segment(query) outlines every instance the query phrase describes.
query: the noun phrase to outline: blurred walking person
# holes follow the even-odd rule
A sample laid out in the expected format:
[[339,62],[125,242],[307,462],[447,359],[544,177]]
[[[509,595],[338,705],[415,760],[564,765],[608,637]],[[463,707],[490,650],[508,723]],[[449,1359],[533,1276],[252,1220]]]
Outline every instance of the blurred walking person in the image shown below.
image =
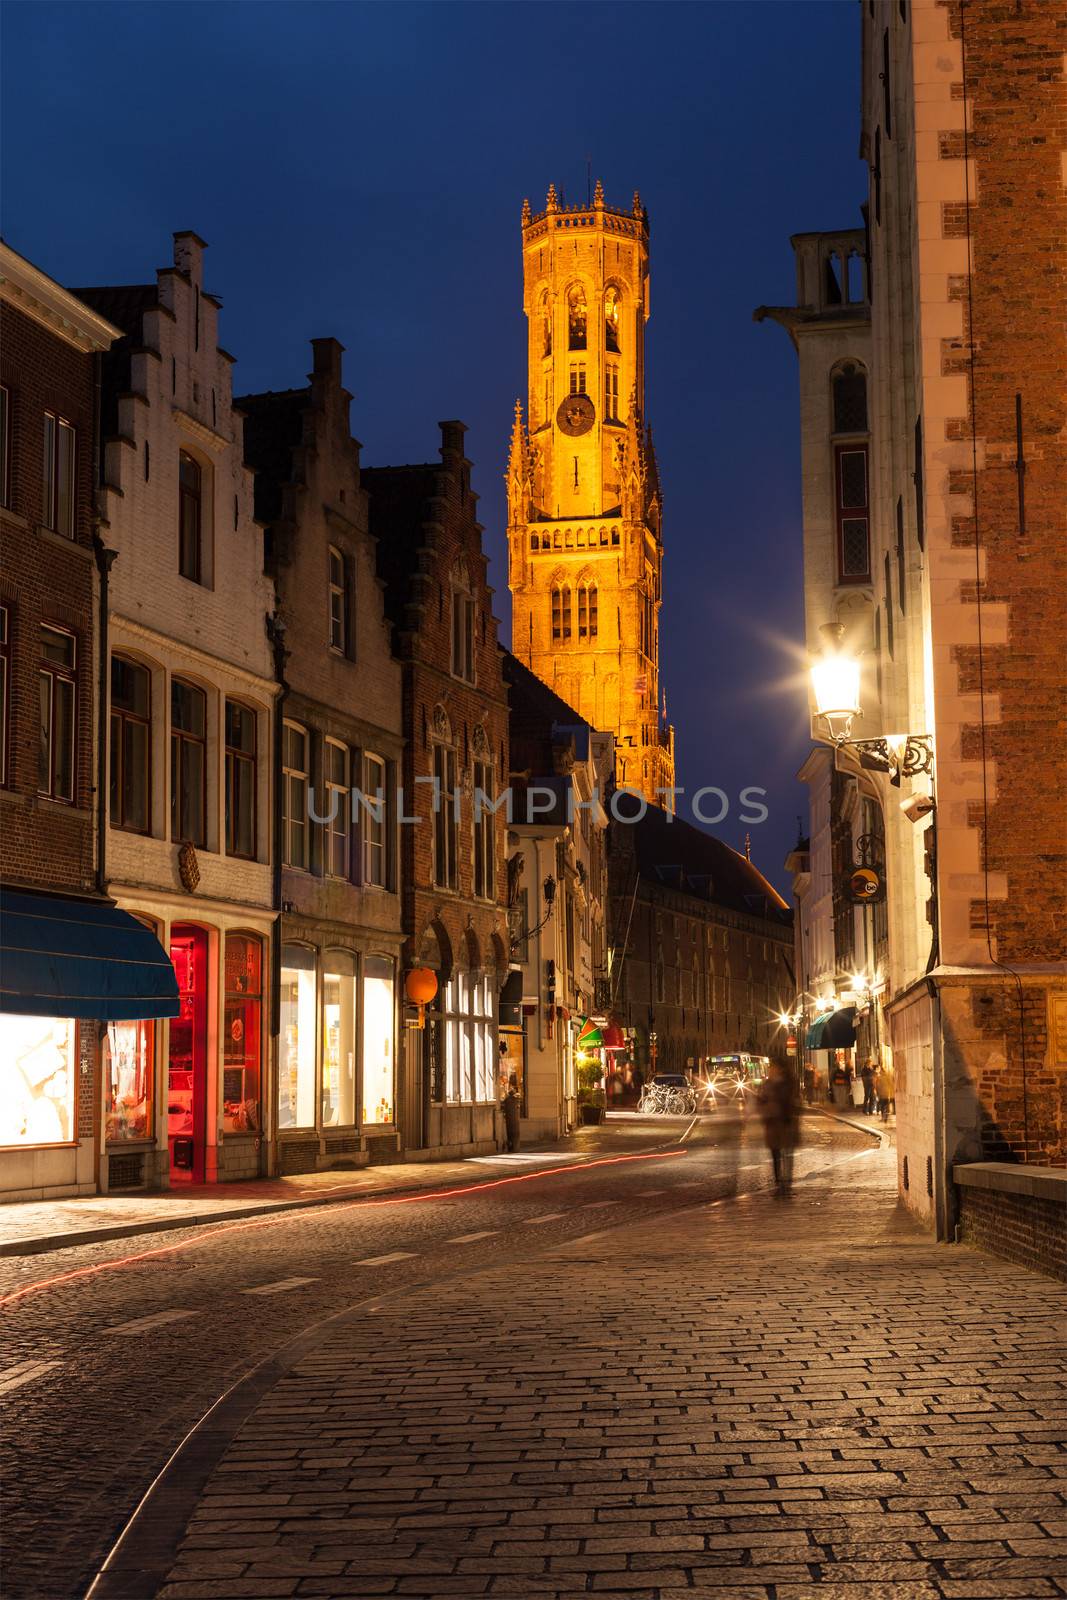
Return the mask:
[[779,1197],[785,1198],[791,1194],[794,1151],[798,1140],[799,1110],[794,1079],[778,1062],[771,1062],[768,1076],[759,1090],[757,1106],[763,1125],[765,1141],[771,1153],[775,1183]]

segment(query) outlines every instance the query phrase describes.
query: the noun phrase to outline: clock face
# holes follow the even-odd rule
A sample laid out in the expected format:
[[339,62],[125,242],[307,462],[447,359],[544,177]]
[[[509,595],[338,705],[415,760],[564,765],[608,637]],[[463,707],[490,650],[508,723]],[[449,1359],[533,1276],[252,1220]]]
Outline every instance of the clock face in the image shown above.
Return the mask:
[[579,436],[587,432],[593,425],[595,418],[595,409],[592,401],[587,394],[578,393],[566,396],[557,410],[557,425],[562,433],[572,437]]

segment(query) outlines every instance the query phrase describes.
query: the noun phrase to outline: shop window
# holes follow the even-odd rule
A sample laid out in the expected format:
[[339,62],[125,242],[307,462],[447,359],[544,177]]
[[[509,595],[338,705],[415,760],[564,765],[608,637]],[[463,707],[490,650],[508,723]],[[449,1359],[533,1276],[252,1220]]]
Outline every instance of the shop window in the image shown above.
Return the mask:
[[451,1103],[487,1102],[494,1098],[495,1064],[492,1057],[493,1036],[489,979],[477,973],[462,973],[453,977],[445,988],[443,999],[443,1018],[445,1041],[445,1098]]
[[434,778],[434,864],[435,884],[439,887],[453,889],[457,888],[458,854],[458,812],[459,798],[456,753],[453,747],[436,743],[433,748]]
[[76,1025],[74,1019],[5,1014],[0,1020],[0,1145],[25,1147],[69,1143],[75,1139]]
[[256,853],[256,806],[257,760],[256,716],[254,711],[238,702],[226,700],[225,708],[226,853],[232,856],[253,860]]
[[280,1052],[278,1092],[278,1130],[315,1127],[316,1055],[316,980],[314,951],[303,946],[284,946],[282,950],[280,982]]
[[394,963],[390,958],[369,954],[364,961],[363,1003],[363,1121],[367,1124],[387,1124],[394,1122]]
[[322,1036],[323,1044],[321,1107],[323,1127],[352,1126],[356,1120],[356,1066],[357,992],[356,957],[344,951],[326,951],[324,955]]
[[174,843],[188,842],[203,849],[207,844],[206,809],[206,729],[207,713],[206,696],[202,690],[179,679],[173,679],[171,690],[171,838]]
[[364,802],[362,808],[362,867],[364,884],[384,888],[387,881],[387,816],[388,804],[386,763],[383,758],[368,752],[363,756],[363,788]]
[[325,868],[327,876],[348,879],[350,872],[350,784],[348,747],[329,738],[325,743],[324,764],[326,795],[326,815]]
[[580,284],[575,284],[569,289],[567,297],[568,317],[568,347],[572,350],[584,350],[587,346],[587,305],[585,292]]
[[620,312],[621,308],[619,292],[615,287],[611,286],[606,290],[604,302],[604,321],[605,349],[610,352],[618,353],[620,349],[619,337],[620,333]]
[[199,584],[204,582],[203,541],[203,471],[196,459],[183,450],[179,455],[179,572],[182,577]]
[[0,605],[0,785],[6,786],[8,782],[9,740],[10,724],[10,613],[7,605]]
[[72,540],[75,535],[76,481],[76,431],[69,422],[54,413],[46,412],[44,418],[43,520],[46,527]]
[[283,728],[282,776],[283,786],[283,864],[300,870],[308,867],[308,733],[296,723],[285,722]]
[[145,667],[119,656],[113,656],[111,664],[110,764],[109,778],[111,827],[147,834],[150,827],[151,760],[151,676]]
[[240,934],[227,934],[224,957],[225,1001],[222,1104],[224,1133],[258,1132],[261,1126],[260,1115],[262,1045],[262,942],[256,937]]
[[73,803],[75,780],[76,703],[76,639],[67,630],[44,624],[40,632],[41,658],[39,673],[39,701],[40,713],[39,736],[38,787],[41,794],[57,800]]
[[154,1023],[146,1020],[109,1022],[103,1040],[103,1070],[105,1105],[105,1137],[108,1142],[149,1139],[152,1135],[152,1088],[154,1068]]

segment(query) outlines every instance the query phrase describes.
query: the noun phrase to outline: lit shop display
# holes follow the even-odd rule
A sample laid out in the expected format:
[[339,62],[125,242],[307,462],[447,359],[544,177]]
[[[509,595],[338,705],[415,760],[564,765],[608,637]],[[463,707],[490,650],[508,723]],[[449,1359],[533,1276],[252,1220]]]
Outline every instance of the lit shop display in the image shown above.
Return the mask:
[[364,961],[363,1066],[363,1121],[369,1124],[385,1124],[393,1122],[394,1067],[393,1050],[394,1016],[394,965],[390,959],[369,955]]
[[0,1017],[0,1146],[34,1146],[68,1143],[75,1139],[74,1100],[76,1077],[76,1023],[69,1018],[6,1014]]
[[322,1123],[324,1127],[351,1126],[355,1123],[356,1011],[357,983],[355,957],[345,952],[327,951],[324,956],[323,991],[323,1044]]
[[260,939],[247,935],[227,934],[224,961],[225,997],[222,1102],[222,1128],[224,1133],[258,1132],[260,1125],[261,1060],[262,1040],[262,945]]
[[278,1129],[314,1128],[316,1104],[316,984],[315,955],[311,949],[298,946],[285,946],[282,953],[280,1023],[280,1049],[278,1093]]
[[179,989],[179,1014],[170,1023],[167,1074],[168,1137],[172,1180],[204,1181],[206,1161],[206,1129],[205,1106],[207,1051],[207,933],[202,929],[175,923],[171,932],[170,955]]
[[151,1112],[154,1059],[154,1022],[141,1020],[108,1023],[103,1043],[103,1073],[105,1104],[105,1137],[110,1142],[148,1139],[152,1134]]

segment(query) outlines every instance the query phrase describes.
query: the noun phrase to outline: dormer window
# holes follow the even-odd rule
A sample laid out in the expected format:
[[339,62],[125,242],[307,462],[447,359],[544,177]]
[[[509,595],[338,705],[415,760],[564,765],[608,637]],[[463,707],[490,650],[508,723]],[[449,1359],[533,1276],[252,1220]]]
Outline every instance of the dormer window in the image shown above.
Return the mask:
[[348,582],[346,564],[342,551],[330,546],[329,555],[329,582],[328,593],[329,615],[329,645],[331,650],[344,656],[348,649]]
[[185,451],[179,453],[179,571],[181,576],[198,584],[202,582],[203,564],[202,536],[203,528],[203,496],[202,473],[199,463]]
[[470,582],[465,565],[460,562],[454,570],[452,580],[452,675],[467,682],[474,682],[474,599],[470,589]]

